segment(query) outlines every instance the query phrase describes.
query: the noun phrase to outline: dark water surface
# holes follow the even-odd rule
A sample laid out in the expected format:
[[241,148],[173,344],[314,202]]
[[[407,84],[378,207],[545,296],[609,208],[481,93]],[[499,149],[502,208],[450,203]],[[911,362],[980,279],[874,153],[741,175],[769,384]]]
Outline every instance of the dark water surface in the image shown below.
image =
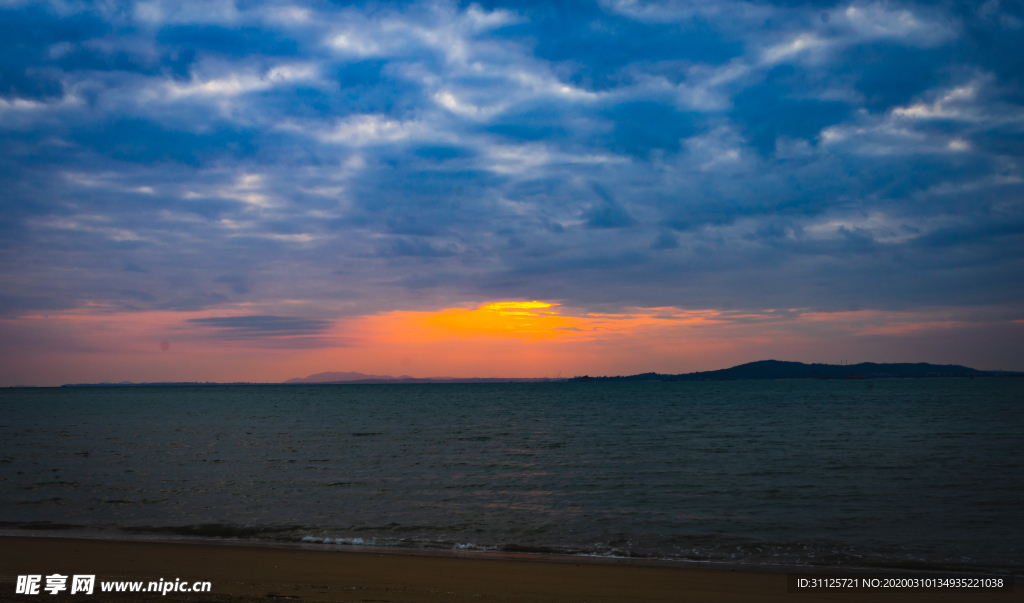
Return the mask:
[[108,535],[182,535],[431,548],[548,552],[740,563],[1024,572],[1021,537],[1024,532],[1024,379],[936,379],[926,380],[575,383],[452,385],[133,387],[0,390],[0,529],[59,529]]

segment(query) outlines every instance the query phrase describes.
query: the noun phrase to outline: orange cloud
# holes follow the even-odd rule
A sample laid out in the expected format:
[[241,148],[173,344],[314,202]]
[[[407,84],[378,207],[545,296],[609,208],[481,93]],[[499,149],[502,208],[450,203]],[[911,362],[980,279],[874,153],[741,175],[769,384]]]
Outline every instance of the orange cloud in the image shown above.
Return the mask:
[[647,308],[621,314],[600,314],[594,313],[562,314],[558,308],[559,304],[539,301],[498,301],[484,304],[474,309],[450,308],[434,312],[398,311],[353,320],[345,326],[369,340],[384,340],[395,343],[419,341],[466,340],[505,340],[509,338],[538,342],[545,340],[589,340],[635,336],[644,331],[672,329],[721,323],[721,313],[713,310],[686,311],[675,308]]
[[559,315],[557,311],[549,309],[559,304],[534,301],[526,302],[495,302],[483,305],[476,309],[446,309],[439,312],[425,313],[410,317],[413,322],[420,322],[425,329],[435,329],[437,335],[509,337],[518,337],[532,339],[549,339],[557,336],[567,329],[578,327],[581,321],[575,318]]

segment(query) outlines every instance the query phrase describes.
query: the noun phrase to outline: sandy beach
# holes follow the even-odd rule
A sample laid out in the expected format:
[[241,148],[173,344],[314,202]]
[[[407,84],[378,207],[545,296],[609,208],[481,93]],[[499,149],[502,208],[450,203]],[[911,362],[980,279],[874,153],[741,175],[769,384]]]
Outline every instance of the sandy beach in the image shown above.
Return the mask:
[[[18,574],[96,574],[97,586],[93,596],[40,593],[47,600],[100,601],[166,600],[185,601],[241,601],[271,599],[405,603],[420,602],[649,602],[674,601],[755,602],[803,600],[808,601],[1023,601],[1024,589],[1013,592],[844,592],[788,593],[786,573],[741,571],[635,564],[520,558],[490,558],[337,551],[222,544],[91,540],[86,539],[0,537],[0,597],[1,601],[32,599],[14,592]],[[98,582],[108,580],[159,580],[208,581],[213,585],[209,593],[101,593]]]

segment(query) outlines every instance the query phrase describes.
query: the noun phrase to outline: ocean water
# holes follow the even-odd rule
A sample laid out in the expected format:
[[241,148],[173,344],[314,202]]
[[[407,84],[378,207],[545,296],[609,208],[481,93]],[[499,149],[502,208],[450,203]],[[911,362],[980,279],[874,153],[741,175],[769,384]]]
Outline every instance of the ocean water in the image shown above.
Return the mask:
[[57,388],[0,390],[0,528],[6,533],[92,534],[107,537],[173,537],[230,538],[279,543],[313,543],[608,556],[719,563],[1024,573],[1024,379],[483,384]]

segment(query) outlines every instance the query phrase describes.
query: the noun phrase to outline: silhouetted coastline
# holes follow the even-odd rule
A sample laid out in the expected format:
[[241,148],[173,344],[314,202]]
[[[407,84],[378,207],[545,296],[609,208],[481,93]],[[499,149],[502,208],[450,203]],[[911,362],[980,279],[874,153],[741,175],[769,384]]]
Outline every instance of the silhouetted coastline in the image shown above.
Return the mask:
[[766,360],[748,363],[725,369],[679,374],[662,374],[654,372],[625,376],[590,376],[572,377],[569,381],[582,382],[603,381],[708,381],[802,379],[866,379],[889,378],[958,378],[1020,376],[1024,373],[1009,371],[984,371],[959,365],[940,365],[925,363],[874,363],[868,362],[849,365],[839,365]]

